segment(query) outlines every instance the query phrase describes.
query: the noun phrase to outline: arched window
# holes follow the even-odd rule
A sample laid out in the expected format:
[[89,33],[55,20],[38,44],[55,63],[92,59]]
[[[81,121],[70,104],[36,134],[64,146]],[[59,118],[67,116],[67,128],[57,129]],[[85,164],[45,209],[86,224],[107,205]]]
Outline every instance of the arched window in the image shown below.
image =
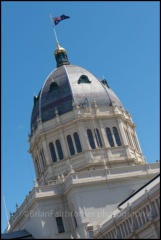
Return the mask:
[[52,82],[50,86],[49,92],[50,90],[50,92],[53,91],[58,90],[59,87],[57,83],[56,82]]
[[85,75],[81,75],[78,81],[78,84],[83,83],[91,83],[91,82],[87,76]]
[[90,129],[87,129],[87,133],[89,142],[92,149],[95,149],[95,144],[92,132]]
[[43,149],[41,149],[40,154],[42,162],[44,168],[46,168],[46,159],[45,158]]
[[99,131],[98,129],[94,129],[94,131],[96,139],[97,145],[98,147],[102,147],[102,142]]
[[79,136],[76,131],[74,134],[73,134],[76,146],[77,150],[78,153],[82,152],[82,149],[80,141]]
[[75,149],[74,148],[72,139],[70,135],[68,135],[67,138],[68,145],[70,152],[71,155],[74,155],[75,153]]
[[57,149],[60,161],[61,160],[64,158],[62,149],[61,144],[59,140],[56,140],[56,143],[55,141]]
[[113,127],[113,131],[117,145],[117,146],[121,146],[121,142],[120,139],[117,128],[115,127]]
[[57,160],[57,158],[54,145],[52,144],[54,143],[49,143],[49,147],[51,155],[53,162],[56,162]]
[[112,136],[110,128],[106,128],[106,132],[109,143],[112,148],[114,145],[113,139]]
[[109,86],[106,79],[104,79],[102,80],[100,81],[109,88]]

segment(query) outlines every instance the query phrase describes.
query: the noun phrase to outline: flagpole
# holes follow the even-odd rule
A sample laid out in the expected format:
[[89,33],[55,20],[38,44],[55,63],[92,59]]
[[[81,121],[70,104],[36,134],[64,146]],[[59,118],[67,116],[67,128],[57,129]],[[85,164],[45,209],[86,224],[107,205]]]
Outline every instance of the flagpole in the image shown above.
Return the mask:
[[[56,32],[55,27],[55,23],[52,19],[52,15],[50,13],[49,15],[50,19],[53,24],[52,27],[56,40],[57,46],[59,46],[59,44]],[[54,25],[54,26],[53,27],[53,25]]]

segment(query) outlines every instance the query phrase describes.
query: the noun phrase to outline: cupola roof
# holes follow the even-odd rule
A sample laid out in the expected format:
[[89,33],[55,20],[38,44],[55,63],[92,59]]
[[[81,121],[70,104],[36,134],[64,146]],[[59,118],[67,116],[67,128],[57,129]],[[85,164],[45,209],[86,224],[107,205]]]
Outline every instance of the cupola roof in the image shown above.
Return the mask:
[[31,132],[37,128],[37,122],[39,118],[43,122],[50,120],[56,117],[56,112],[60,115],[64,114],[73,110],[73,103],[75,103],[82,107],[86,105],[90,105],[95,101],[98,107],[104,106],[108,106],[112,105],[113,100],[118,106],[122,106],[122,105],[119,99],[111,89],[105,84],[105,80],[102,82],[95,76],[91,73],[82,67],[70,64],[65,49],[59,46],[55,51],[55,55],[57,63],[57,68],[48,75],[42,88],[39,93],[38,97],[34,97],[34,106],[32,111],[31,122]]

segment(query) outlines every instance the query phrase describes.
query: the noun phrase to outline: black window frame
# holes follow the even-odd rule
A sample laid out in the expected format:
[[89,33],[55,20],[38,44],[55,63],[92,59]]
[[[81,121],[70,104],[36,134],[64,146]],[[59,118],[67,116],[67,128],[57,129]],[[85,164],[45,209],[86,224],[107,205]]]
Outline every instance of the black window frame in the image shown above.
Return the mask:
[[114,143],[111,131],[112,130],[108,127],[106,127],[106,133],[108,141],[111,147],[114,147],[115,146]]
[[51,156],[53,162],[57,162],[57,157],[54,145],[51,141],[49,144],[49,148]]
[[94,130],[96,141],[98,147],[102,148],[103,146],[100,134],[99,130],[96,128]]
[[78,84],[86,83],[84,84],[90,84],[91,82],[88,77],[89,76],[83,75],[82,75],[79,77]]
[[78,153],[82,152],[82,148],[79,136],[77,132],[73,132],[75,133],[73,135],[76,147]]
[[96,149],[95,143],[92,131],[90,130],[92,129],[87,129],[87,134],[89,143],[92,149]]
[[64,158],[64,156],[62,148],[61,143],[59,139],[58,138],[55,142],[58,154],[60,160],[63,160]]
[[57,225],[58,233],[64,233],[65,231],[63,220],[64,219],[60,216],[61,217],[56,217],[56,221]]
[[118,130],[116,127],[113,127],[113,132],[117,146],[121,146],[122,145],[121,142]]
[[56,91],[59,89],[59,85],[55,82],[52,82],[50,85],[49,92]]
[[75,155],[75,150],[73,142],[71,135],[67,135],[66,139],[67,138],[68,147],[71,155]]

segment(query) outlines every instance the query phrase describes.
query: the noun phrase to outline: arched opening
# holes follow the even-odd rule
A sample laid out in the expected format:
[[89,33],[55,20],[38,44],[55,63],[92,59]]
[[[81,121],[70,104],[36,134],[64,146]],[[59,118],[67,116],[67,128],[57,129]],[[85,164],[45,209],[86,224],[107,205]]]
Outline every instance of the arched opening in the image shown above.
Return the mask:
[[64,157],[62,149],[61,144],[59,140],[56,140],[55,144],[56,142],[56,144],[58,155],[59,155],[59,159],[62,160]]
[[50,85],[50,90],[49,88],[50,93],[52,91],[58,90],[59,87],[57,83],[56,82],[52,82]]
[[68,135],[67,138],[68,145],[70,152],[71,155],[74,155],[75,153],[75,151],[72,139],[70,135]]
[[90,129],[87,129],[87,133],[89,142],[92,149],[93,149],[97,148],[95,146],[95,144],[92,132]]
[[120,139],[117,128],[115,127],[113,127],[113,131],[117,145],[117,146],[121,146],[121,142]]
[[110,128],[106,128],[106,133],[109,143],[111,147],[114,147],[114,143],[113,139]]
[[54,143],[49,143],[49,147],[51,155],[53,162],[56,162],[57,160],[57,158],[54,145],[52,144]]
[[78,84],[85,83],[91,83],[91,82],[87,76],[85,75],[81,75],[78,81]]
[[102,142],[99,131],[96,127],[96,129],[94,129],[96,139],[97,145],[97,146],[102,148]]
[[74,137],[75,143],[77,150],[78,153],[82,152],[82,149],[80,141],[79,136],[77,132],[76,131],[73,135]]

